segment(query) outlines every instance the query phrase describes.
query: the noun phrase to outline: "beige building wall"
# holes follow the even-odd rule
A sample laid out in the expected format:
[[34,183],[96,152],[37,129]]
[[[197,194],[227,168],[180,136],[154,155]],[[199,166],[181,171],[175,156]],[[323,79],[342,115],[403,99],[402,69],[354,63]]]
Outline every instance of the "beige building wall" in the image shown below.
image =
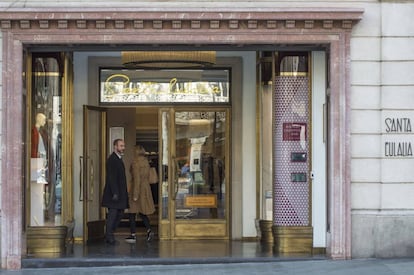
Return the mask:
[[[414,4],[406,1],[389,1],[368,6],[365,11],[364,18],[355,28],[351,42],[351,53],[352,65],[351,70],[352,100],[351,104],[352,112],[351,130],[352,158],[351,164],[352,198],[352,257],[381,257],[412,256],[414,244],[412,239],[414,227],[414,177],[412,171],[414,164],[413,156],[408,147],[414,145],[414,134],[411,126],[414,121],[414,38],[414,22],[412,18],[414,11]],[[407,149],[400,155],[392,150],[394,145]],[[398,122],[402,125],[401,129],[392,129]]]

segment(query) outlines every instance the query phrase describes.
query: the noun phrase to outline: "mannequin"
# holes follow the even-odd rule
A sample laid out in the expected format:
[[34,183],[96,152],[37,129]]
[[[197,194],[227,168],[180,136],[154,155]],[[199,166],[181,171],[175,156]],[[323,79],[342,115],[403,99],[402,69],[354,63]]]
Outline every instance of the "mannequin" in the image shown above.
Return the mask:
[[35,123],[31,131],[31,181],[32,183],[30,189],[31,218],[30,223],[31,226],[43,226],[45,223],[44,203],[45,185],[48,184],[47,176],[48,164],[48,148],[47,146],[48,142],[46,130],[44,126],[46,125],[46,117],[42,112],[35,115]]
[[31,157],[34,158],[42,159],[42,167],[40,170],[40,175],[37,180],[38,183],[47,183],[46,178],[47,162],[48,164],[47,155],[47,144],[48,140],[46,131],[44,127],[46,123],[46,116],[42,113],[38,113],[35,118],[35,124],[33,128],[31,134]]
[[42,113],[38,113],[35,118],[35,125],[32,129],[31,142],[31,157],[34,158],[46,158],[46,152],[47,152],[46,148],[47,136],[45,131],[43,127],[46,123],[46,116]]

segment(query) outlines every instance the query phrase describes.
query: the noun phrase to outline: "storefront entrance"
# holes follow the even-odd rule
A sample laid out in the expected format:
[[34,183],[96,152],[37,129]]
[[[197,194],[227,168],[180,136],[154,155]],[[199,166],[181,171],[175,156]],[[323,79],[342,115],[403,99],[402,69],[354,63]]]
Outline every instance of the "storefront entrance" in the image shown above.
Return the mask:
[[[98,49],[132,49],[132,45],[147,49],[153,47],[177,45],[182,48],[212,47],[229,47],[235,50],[245,48],[296,46],[324,48],[329,55],[328,70],[330,104],[327,111],[329,118],[327,131],[329,160],[328,183],[328,213],[327,254],[332,258],[349,258],[351,254],[350,177],[350,160],[349,133],[350,119],[349,44],[352,27],[362,16],[363,11],[359,9],[309,9],[287,10],[272,8],[268,10],[253,9],[247,13],[240,10],[228,11],[189,11],[181,13],[166,11],[166,16],[146,11],[124,11],[117,13],[99,10],[83,13],[73,10],[42,12],[9,11],[3,14],[1,24],[4,80],[2,84],[3,102],[2,114],[4,121],[2,139],[9,150],[3,150],[2,159],[7,161],[2,162],[2,237],[2,266],[6,268],[19,268],[25,251],[25,238],[31,216],[24,213],[25,208],[15,206],[30,202],[31,198],[22,196],[29,187],[27,183],[31,180],[29,172],[30,162],[28,146],[32,142],[27,138],[36,114],[26,107],[31,95],[26,93],[32,82],[25,69],[25,52],[38,49],[45,53],[47,46],[71,51],[70,47],[94,46]],[[37,106],[48,111],[58,142],[60,122],[62,131],[62,181],[69,184],[61,188],[43,190],[57,194],[62,189],[61,206],[62,213],[59,218],[59,201],[48,201],[48,211],[42,211],[43,220],[33,218],[33,224],[67,224],[77,211],[72,191],[62,192],[66,188],[73,187],[76,193],[79,186],[73,185],[72,175],[78,175],[74,159],[80,156],[63,153],[71,152],[77,138],[79,128],[73,126],[71,92],[73,87],[83,83],[67,81],[71,79],[69,63],[64,62],[64,70],[59,69],[59,75],[49,73],[63,83],[73,83],[73,85],[62,85],[62,91],[35,94],[41,100],[48,94],[48,102]],[[231,238],[255,236],[251,226],[243,226],[243,219],[252,225],[255,214],[249,202],[256,200],[255,189],[243,184],[248,181],[254,182],[254,177],[245,178],[248,167],[247,158],[232,156],[231,170],[232,184],[241,184],[240,188],[232,188],[231,214],[239,210],[242,214],[232,217]],[[232,116],[232,138],[231,153],[250,149],[244,148],[240,139],[244,139],[248,132],[234,133],[241,124],[238,116]],[[177,217],[178,202],[169,202],[168,216],[170,228],[174,225],[174,230],[169,230],[165,235],[167,239],[179,232],[179,221]],[[168,161],[168,196],[175,199],[173,174],[179,168],[172,168],[177,160],[173,150],[177,145],[170,145],[171,154]],[[34,181],[39,189],[51,186],[49,181],[43,181],[42,169],[51,162],[32,161],[40,167]],[[205,110],[169,109],[170,119],[175,120],[175,114],[182,112],[204,112]],[[223,113],[228,106],[212,109],[213,113]],[[176,134],[176,125],[169,124],[170,134]],[[231,107],[232,113],[243,114],[240,103],[238,112],[234,112],[236,105]],[[185,208],[190,208],[201,201],[192,200]],[[202,211],[210,219],[215,211]],[[47,177],[51,175],[57,180],[55,171],[49,170]],[[81,88],[83,94],[88,95],[91,89]],[[242,100],[249,100],[250,94],[245,93]],[[100,105],[86,99],[84,103]],[[165,104],[167,108],[176,108],[171,104]],[[229,166],[225,164],[227,180]],[[43,159],[37,153],[35,159]],[[233,100],[241,100],[236,95]],[[16,121],[26,125],[16,125]],[[242,108],[254,106],[247,104]],[[43,150],[40,145],[38,153]]]
[[[229,108],[184,107],[186,108],[151,108],[153,116],[158,112],[159,121],[152,120],[159,123],[153,126],[157,128],[156,132],[150,131],[157,139],[149,139],[143,130],[137,130],[137,143],[148,150],[147,155],[151,167],[157,171],[157,180],[151,181],[152,193],[157,215],[151,216],[151,223],[158,226],[157,232],[160,239],[229,238],[228,223],[229,204],[228,183],[229,173],[225,168],[230,160],[229,145]],[[100,203],[105,175],[105,158],[110,152],[110,143],[106,136],[114,138],[127,135],[127,133],[115,133],[116,127],[107,128],[107,112],[116,117],[116,112],[110,108],[94,107],[84,105],[84,155],[78,159],[82,165],[81,176],[81,192],[78,200],[83,202],[84,228],[84,240],[86,244],[103,239],[105,215],[105,209],[101,208]],[[146,107],[136,107],[136,114],[143,113],[139,110]],[[137,120],[136,129],[142,129],[141,123]],[[133,146],[128,146],[128,150],[133,150]],[[109,121],[116,119],[108,117]],[[129,173],[128,166],[125,172]],[[127,228],[121,231],[128,232]]]
[[[231,111],[229,76],[230,69],[154,70],[148,72],[144,70],[110,69],[100,68],[99,107],[84,105],[83,120],[83,154],[79,159],[82,168],[79,172],[81,176],[79,200],[83,202],[83,241],[87,244],[103,239],[106,211],[100,205],[105,179],[105,159],[112,151],[112,143],[115,138],[123,138],[127,145],[124,160],[131,197],[133,192],[131,186],[132,174],[130,168],[134,158],[134,146],[143,146],[152,171],[155,171],[155,178],[150,180],[153,201],[156,211],[149,216],[151,225],[160,240],[185,239],[228,239],[230,235],[229,227],[230,207],[230,175],[229,168],[231,161],[230,145]],[[122,222],[120,232],[129,233],[128,210]],[[147,75],[151,75],[151,81],[147,81]],[[177,106],[169,108],[166,104]],[[136,221],[141,224],[140,216]],[[98,98],[97,94],[91,98]]]

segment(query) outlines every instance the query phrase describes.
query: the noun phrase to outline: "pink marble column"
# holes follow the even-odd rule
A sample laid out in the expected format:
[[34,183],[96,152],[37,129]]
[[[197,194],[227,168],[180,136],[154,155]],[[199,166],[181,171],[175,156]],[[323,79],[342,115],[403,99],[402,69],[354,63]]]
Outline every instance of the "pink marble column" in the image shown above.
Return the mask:
[[349,259],[351,256],[351,207],[350,202],[351,198],[350,187],[350,119],[351,112],[350,105],[350,33],[344,32],[339,35],[339,40],[331,42],[330,53],[331,57],[330,64],[330,107],[329,112],[330,120],[328,137],[330,146],[328,152],[328,211],[328,220],[329,226],[327,252],[333,259]]
[[3,69],[2,106],[2,158],[1,163],[2,167],[1,180],[1,224],[1,267],[8,269],[19,269],[21,266],[22,234],[22,221],[24,218],[22,214],[23,204],[23,191],[22,170],[23,166],[22,157],[23,146],[22,142],[23,116],[22,77],[22,57],[23,51],[21,42],[14,39],[12,33],[8,32],[3,32]]

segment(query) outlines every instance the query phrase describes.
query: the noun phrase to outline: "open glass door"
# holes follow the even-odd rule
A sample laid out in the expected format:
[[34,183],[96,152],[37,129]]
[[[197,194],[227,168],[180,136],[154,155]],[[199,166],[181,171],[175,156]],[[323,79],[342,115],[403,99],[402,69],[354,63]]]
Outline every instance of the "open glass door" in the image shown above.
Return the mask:
[[191,239],[200,238],[223,239],[229,238],[229,172],[227,168],[230,162],[229,143],[229,108],[209,108],[203,107],[203,111],[198,108],[188,108],[160,109],[160,119],[161,139],[160,137],[161,159],[160,169],[162,182],[160,224],[160,238],[175,239]]
[[103,108],[84,105],[84,151],[83,155],[80,159],[82,169],[81,174],[81,193],[79,199],[83,201],[83,209],[84,221],[83,225],[84,235],[84,242],[87,243],[103,239],[104,235],[104,231],[105,219],[103,210],[100,206],[100,202],[105,174],[106,142],[106,110]]

